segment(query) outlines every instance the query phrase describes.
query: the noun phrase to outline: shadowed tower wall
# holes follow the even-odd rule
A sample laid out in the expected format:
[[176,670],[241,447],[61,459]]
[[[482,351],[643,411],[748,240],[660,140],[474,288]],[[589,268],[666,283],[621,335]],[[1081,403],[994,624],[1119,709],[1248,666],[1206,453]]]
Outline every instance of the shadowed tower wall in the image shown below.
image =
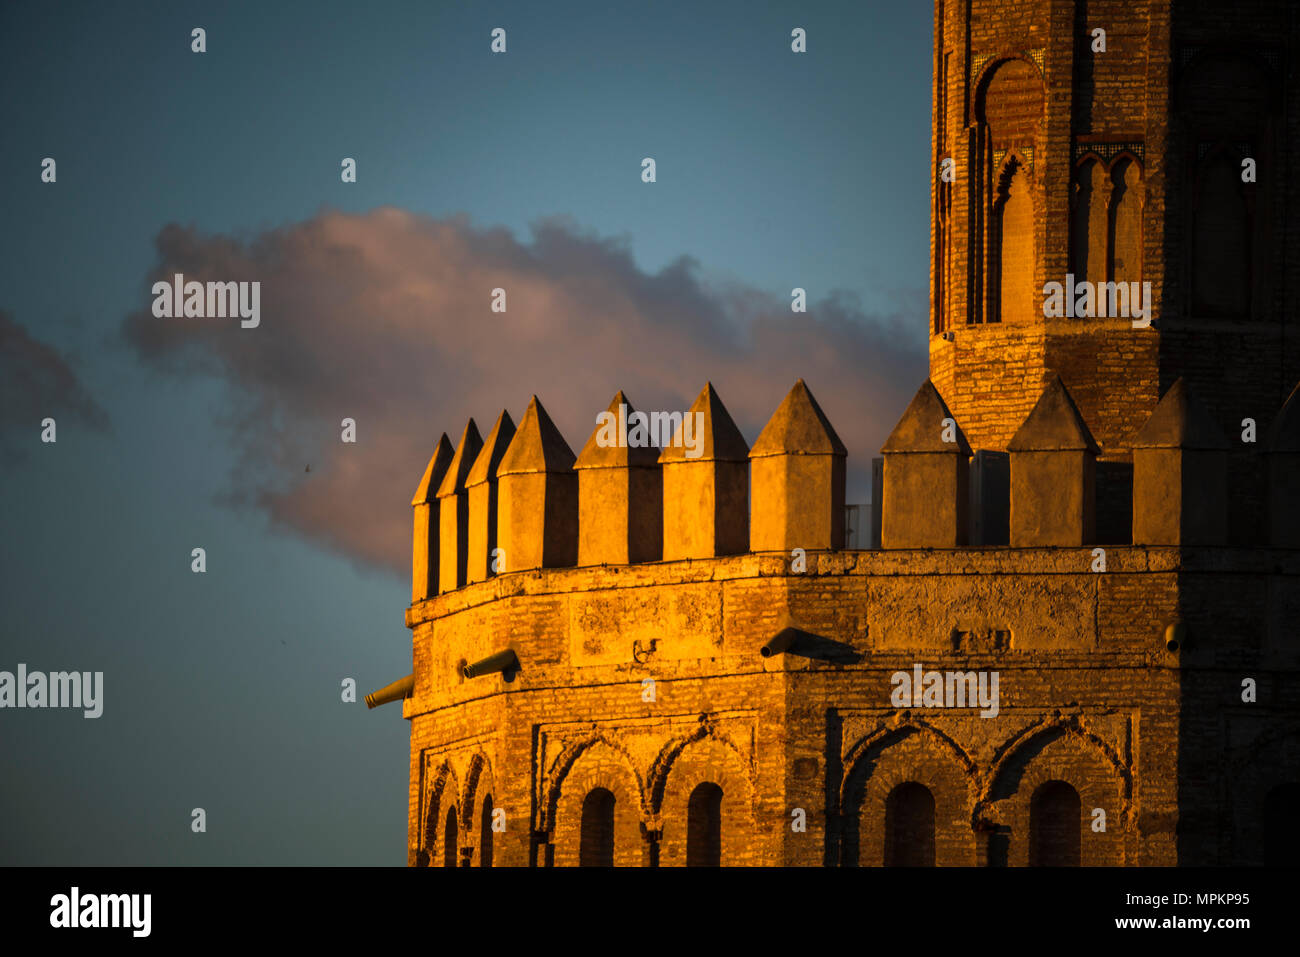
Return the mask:
[[[1228,3],[1160,0],[938,0],[935,11],[930,376],[962,425],[973,448],[1002,451],[1053,372],[1062,376],[1101,448],[1098,469],[1098,538],[1122,543],[1130,514],[1131,440],[1173,381],[1184,376],[1229,436],[1240,437],[1243,418],[1255,419],[1259,438],[1300,374],[1300,356],[1286,308],[1295,298],[1300,250],[1284,219],[1297,200],[1292,156],[1300,155],[1296,104],[1286,94],[1300,22],[1294,4],[1279,0]],[[1044,318],[1043,287],[1069,275],[1077,281],[1150,283],[1152,328],[1134,329],[1130,317]],[[1255,448],[1237,441],[1229,469],[1230,533],[1237,544],[1257,542],[1263,478]],[[1245,159],[1255,160],[1255,182],[1242,182]],[[949,158],[951,175],[938,172]]]

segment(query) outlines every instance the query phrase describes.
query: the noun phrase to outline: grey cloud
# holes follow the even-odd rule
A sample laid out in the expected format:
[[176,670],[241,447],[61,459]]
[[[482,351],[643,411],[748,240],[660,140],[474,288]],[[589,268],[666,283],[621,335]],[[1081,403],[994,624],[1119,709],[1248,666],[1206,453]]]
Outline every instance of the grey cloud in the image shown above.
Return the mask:
[[[265,509],[277,524],[374,566],[404,571],[409,561],[410,496],[441,431],[456,439],[471,414],[485,433],[504,406],[517,421],[532,393],[537,393],[577,451],[614,392],[621,388],[640,409],[685,409],[709,379],[751,442],[798,376],[807,382],[850,450],[850,500],[863,501],[869,462],[927,371],[922,336],[908,333],[903,314],[872,318],[842,296],[812,303],[808,315],[790,314],[789,301],[746,287],[711,285],[693,260],[684,257],[654,275],[638,270],[624,241],[586,234],[568,220],[537,223],[528,243],[501,229],[474,229],[464,217],[436,219],[385,207],[360,216],[326,210],[309,220],[242,241],[170,225],[157,236],[158,263],[147,283],[181,272],[188,280],[261,281],[261,326],[245,330],[233,319],[156,319],[147,304],[124,320],[125,337],[146,361],[181,376],[215,372],[229,382],[232,402],[226,422],[233,444],[230,501]],[[358,444],[341,444],[339,422],[346,416],[358,421]],[[507,313],[490,312],[491,290],[507,290]]]

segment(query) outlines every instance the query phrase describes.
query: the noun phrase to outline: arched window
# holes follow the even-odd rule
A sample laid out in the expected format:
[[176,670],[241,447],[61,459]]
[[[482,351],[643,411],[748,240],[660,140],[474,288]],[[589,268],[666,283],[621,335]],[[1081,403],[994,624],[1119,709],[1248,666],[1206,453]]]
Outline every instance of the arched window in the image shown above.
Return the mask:
[[613,866],[614,852],[614,825],[615,795],[606,788],[595,788],[586,795],[582,808],[579,855],[579,866]]
[[1193,308],[1199,317],[1234,318],[1247,316],[1249,307],[1250,265],[1250,222],[1240,164],[1226,152],[1218,152],[1204,161],[1200,167],[1194,219]]
[[1094,158],[1089,158],[1079,165],[1076,172],[1071,244],[1072,248],[1071,271],[1076,283],[1088,282],[1098,284],[1106,282],[1107,256],[1107,176],[1102,164]]
[[885,820],[884,865],[894,867],[935,866],[935,805],[933,795],[927,787],[916,782],[905,782],[895,787],[886,798]]
[[1110,173],[1112,189],[1109,213],[1110,251],[1107,281],[1129,283],[1141,282],[1142,275],[1142,169],[1135,161],[1123,156],[1113,164]]
[[722,789],[716,784],[705,782],[695,788],[689,798],[687,821],[687,866],[719,866],[721,862],[721,804],[723,796]]
[[948,329],[950,324],[951,296],[950,288],[952,187],[950,182],[941,181],[938,187],[937,218],[937,235],[934,268],[935,310],[934,331],[938,335]]
[[1036,262],[1033,204],[1030,189],[1030,169],[1044,112],[1043,88],[1038,68],[1026,59],[1012,58],[994,64],[981,82],[975,102],[977,170],[973,170],[969,184],[975,192],[970,238],[979,250],[975,261],[982,267],[972,279],[973,300],[967,322],[1024,322],[1041,314],[1041,301],[1035,288]]
[[1140,283],[1142,276],[1142,169],[1131,156],[1121,155],[1107,170],[1095,156],[1086,157],[1076,168],[1071,227],[1070,269],[1076,284],[1087,282],[1098,288],[1108,282],[1123,284],[1123,291],[1117,294],[1117,306],[1113,309],[1108,298],[1104,302],[1099,288],[1094,303],[1095,316],[1112,315],[1117,307],[1137,310],[1140,300],[1134,298],[1132,283]]
[[1029,862],[1030,866],[1079,866],[1081,862],[1081,802],[1077,791],[1070,784],[1060,781],[1050,781],[1041,785],[1031,798]]
[[480,820],[480,867],[491,867],[493,850],[493,831],[492,827],[493,809],[493,796],[488,793],[483,802]]
[[1264,863],[1269,866],[1294,867],[1300,864],[1300,827],[1297,823],[1295,808],[1300,805],[1300,784],[1286,783],[1275,787],[1266,795],[1263,817]]
[[448,809],[445,821],[444,830],[443,867],[457,867],[458,834],[457,810],[454,806]]
[[1034,276],[1035,265],[1033,208],[1029,193],[1027,173],[1019,160],[1012,157],[1000,176],[994,204],[990,238],[990,315],[999,322],[1022,322],[1032,319],[1035,301]]
[[[1263,58],[1235,47],[1208,44],[1182,69],[1175,95],[1184,163],[1172,172],[1185,183],[1178,191],[1184,195],[1191,233],[1184,245],[1186,287],[1191,291],[1188,315],[1197,319],[1264,319],[1269,313],[1274,231],[1269,227],[1281,213],[1279,184],[1283,178],[1264,174],[1279,153],[1284,83]],[[1248,158],[1256,161],[1258,182],[1243,182],[1243,161]]]

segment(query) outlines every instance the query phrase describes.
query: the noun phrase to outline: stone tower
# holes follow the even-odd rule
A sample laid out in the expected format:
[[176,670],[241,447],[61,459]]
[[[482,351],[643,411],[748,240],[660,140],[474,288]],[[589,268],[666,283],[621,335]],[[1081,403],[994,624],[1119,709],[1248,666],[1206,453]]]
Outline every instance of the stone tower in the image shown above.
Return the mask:
[[[1287,213],[1300,203],[1300,103],[1282,93],[1292,82],[1300,21],[1288,0],[1025,0],[937,0],[935,11],[930,376],[978,449],[1003,450],[1051,374],[1060,374],[1099,443],[1097,529],[1102,541],[1125,542],[1132,463],[1130,441],[1165,391],[1181,376],[1234,440],[1250,418],[1261,432],[1300,376],[1300,330],[1292,313],[1300,290],[1300,234],[1287,228]],[[1045,284],[1077,282],[1150,284],[1149,327],[1138,328],[1125,316],[1044,317]],[[1264,489],[1257,456],[1235,441],[1229,469],[1230,537],[1243,545],[1255,539]]]
[[[640,412],[618,391],[587,442],[571,446],[534,395],[518,425],[504,412],[484,443],[471,419],[454,450],[444,433],[413,496],[412,673],[366,698],[371,707],[398,699],[411,725],[408,862],[413,865],[1133,865],[1294,863],[1300,856],[1300,506],[1300,360],[1288,316],[1300,255],[1286,222],[1299,129],[1291,77],[1300,47],[1300,17],[1282,0],[937,0],[930,375],[896,420],[878,469],[881,548],[844,549],[844,479],[848,450],[804,381],[797,381],[751,446],[709,383],[686,412],[649,412],[673,437],[662,450],[633,441]],[[1068,310],[1049,307],[1051,283],[1070,287]]]

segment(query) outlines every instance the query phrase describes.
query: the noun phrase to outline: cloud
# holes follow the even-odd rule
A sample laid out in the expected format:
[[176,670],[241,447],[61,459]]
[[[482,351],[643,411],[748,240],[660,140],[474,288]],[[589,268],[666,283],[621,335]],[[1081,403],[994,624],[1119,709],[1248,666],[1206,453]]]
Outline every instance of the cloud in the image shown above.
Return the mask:
[[68,418],[96,429],[108,428],[108,416],[83,387],[68,361],[55,347],[34,338],[5,311],[0,309],[0,461],[9,466],[25,458],[27,452],[40,441],[41,423],[44,418]]
[[[241,240],[169,225],[156,238],[159,261],[148,280],[261,281],[261,325],[242,330],[237,319],[159,319],[147,304],[125,319],[124,335],[146,361],[179,376],[218,375],[231,385],[227,421],[237,458],[232,462],[231,501],[265,509],[276,523],[370,564],[405,572],[409,563],[411,494],[442,431],[455,443],[471,415],[484,435],[504,407],[518,421],[531,394],[537,393],[576,452],[594,429],[596,416],[620,387],[640,409],[684,410],[710,379],[750,443],[797,377],[805,379],[850,451],[850,501],[866,501],[870,461],[927,371],[922,337],[914,331],[922,315],[868,317],[843,296],[812,304],[808,314],[791,314],[788,301],[744,286],[706,282],[697,263],[686,257],[651,275],[638,269],[624,241],[593,236],[560,218],[537,223],[529,243],[502,229],[475,229],[463,216],[441,220],[384,207],[363,215],[325,211],[310,220]],[[340,421],[356,419],[357,444],[340,442]],[[506,290],[507,312],[491,312],[492,290]]]

